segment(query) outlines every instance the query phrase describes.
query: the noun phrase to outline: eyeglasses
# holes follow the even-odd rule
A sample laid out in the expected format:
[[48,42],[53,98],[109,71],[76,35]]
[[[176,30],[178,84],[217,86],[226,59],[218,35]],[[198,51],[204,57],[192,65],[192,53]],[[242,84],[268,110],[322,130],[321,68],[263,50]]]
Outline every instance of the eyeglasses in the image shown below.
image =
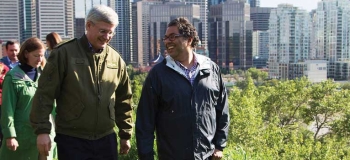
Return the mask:
[[173,34],[169,36],[166,36],[165,34],[164,38],[161,39],[164,41],[167,39],[170,41],[174,41],[177,37],[181,37],[184,35],[180,34]]
[[[103,29],[99,29],[99,34],[102,35],[106,35],[107,33],[108,36],[112,36],[112,37],[117,33],[110,31],[108,31]],[[90,21],[95,27],[96,25],[94,22]]]
[[111,31],[109,31],[109,32],[103,29],[100,29],[99,32],[99,34],[104,35],[108,34],[106,35],[111,36],[113,37],[116,33]]

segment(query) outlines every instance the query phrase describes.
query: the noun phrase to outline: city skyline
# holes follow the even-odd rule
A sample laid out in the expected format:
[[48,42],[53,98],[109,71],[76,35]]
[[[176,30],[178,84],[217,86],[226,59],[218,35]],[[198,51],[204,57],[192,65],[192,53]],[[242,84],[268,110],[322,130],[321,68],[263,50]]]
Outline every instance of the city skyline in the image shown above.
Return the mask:
[[[294,1],[288,0],[260,0],[260,7],[277,7],[278,4],[281,4],[286,3],[291,4],[296,7],[310,11],[317,8],[317,3],[321,1],[322,0],[292,0]],[[76,0],[75,3],[76,15],[75,13],[76,18],[85,18],[86,12],[85,14],[84,7],[76,7],[79,6],[84,6],[84,5],[83,1]]]
[[263,7],[276,7],[280,4],[287,3],[287,4],[291,4],[296,7],[307,10],[308,12],[312,10],[317,8],[317,3],[321,1],[321,0],[288,0],[260,0],[260,6]]

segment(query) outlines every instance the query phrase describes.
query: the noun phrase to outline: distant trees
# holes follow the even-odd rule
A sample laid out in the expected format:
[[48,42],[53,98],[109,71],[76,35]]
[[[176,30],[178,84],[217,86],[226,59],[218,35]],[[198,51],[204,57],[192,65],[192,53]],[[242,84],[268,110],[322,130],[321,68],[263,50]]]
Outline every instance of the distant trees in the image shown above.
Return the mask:
[[[282,81],[276,80],[267,80],[267,72],[262,72],[256,69],[250,69],[245,72],[239,72],[243,78],[235,83],[236,86],[230,90],[229,99],[231,119],[228,145],[224,152],[224,159],[230,160],[235,159],[344,159],[350,159],[350,148],[349,144],[350,136],[350,90],[331,81],[327,81],[313,84],[304,78],[299,79]],[[146,74],[134,72],[132,83],[133,99],[135,107],[140,97],[142,87]],[[137,154],[137,147],[133,139],[131,154]],[[137,159],[136,155],[132,156],[129,154],[122,159]]]
[[248,76],[245,82],[246,84],[244,88],[234,87],[230,95],[231,128],[228,145],[228,149],[225,150],[226,159],[349,159],[350,146],[348,145],[349,139],[350,119],[349,110],[350,94],[348,90],[338,90],[339,86],[331,81],[327,81],[316,84],[312,84],[305,79],[289,80],[271,84],[267,81],[260,86],[256,86],[252,78]]

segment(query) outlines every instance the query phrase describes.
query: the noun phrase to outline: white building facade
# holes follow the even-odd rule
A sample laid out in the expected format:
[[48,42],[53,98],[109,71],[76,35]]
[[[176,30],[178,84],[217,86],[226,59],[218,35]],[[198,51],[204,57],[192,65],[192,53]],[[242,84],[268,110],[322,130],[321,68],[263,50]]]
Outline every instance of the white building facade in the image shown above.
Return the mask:
[[310,28],[311,18],[307,12],[291,5],[287,4],[280,4],[277,8],[272,10],[270,15],[269,26],[269,58],[268,62],[269,72],[269,78],[288,79],[290,75],[289,72],[289,64],[301,62],[309,59],[310,43]]
[[314,16],[314,27],[315,33],[313,39],[313,43],[315,46],[313,53],[317,59],[323,59],[328,61],[328,77],[333,78],[337,80],[342,80],[337,77],[342,71],[338,70],[336,66],[342,61],[347,62],[350,58],[350,0],[325,0],[318,2],[318,6]]

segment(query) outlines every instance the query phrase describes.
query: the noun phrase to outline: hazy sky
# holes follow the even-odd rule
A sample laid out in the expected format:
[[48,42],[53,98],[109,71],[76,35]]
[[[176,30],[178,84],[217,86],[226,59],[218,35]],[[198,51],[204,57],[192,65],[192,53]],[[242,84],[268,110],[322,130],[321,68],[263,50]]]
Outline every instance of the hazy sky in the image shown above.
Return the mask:
[[291,4],[296,7],[303,8],[301,9],[306,9],[307,11],[311,11],[312,9],[316,9],[317,7],[317,3],[321,1],[322,0],[260,0],[260,6],[263,7],[277,7],[278,4],[285,3]]

